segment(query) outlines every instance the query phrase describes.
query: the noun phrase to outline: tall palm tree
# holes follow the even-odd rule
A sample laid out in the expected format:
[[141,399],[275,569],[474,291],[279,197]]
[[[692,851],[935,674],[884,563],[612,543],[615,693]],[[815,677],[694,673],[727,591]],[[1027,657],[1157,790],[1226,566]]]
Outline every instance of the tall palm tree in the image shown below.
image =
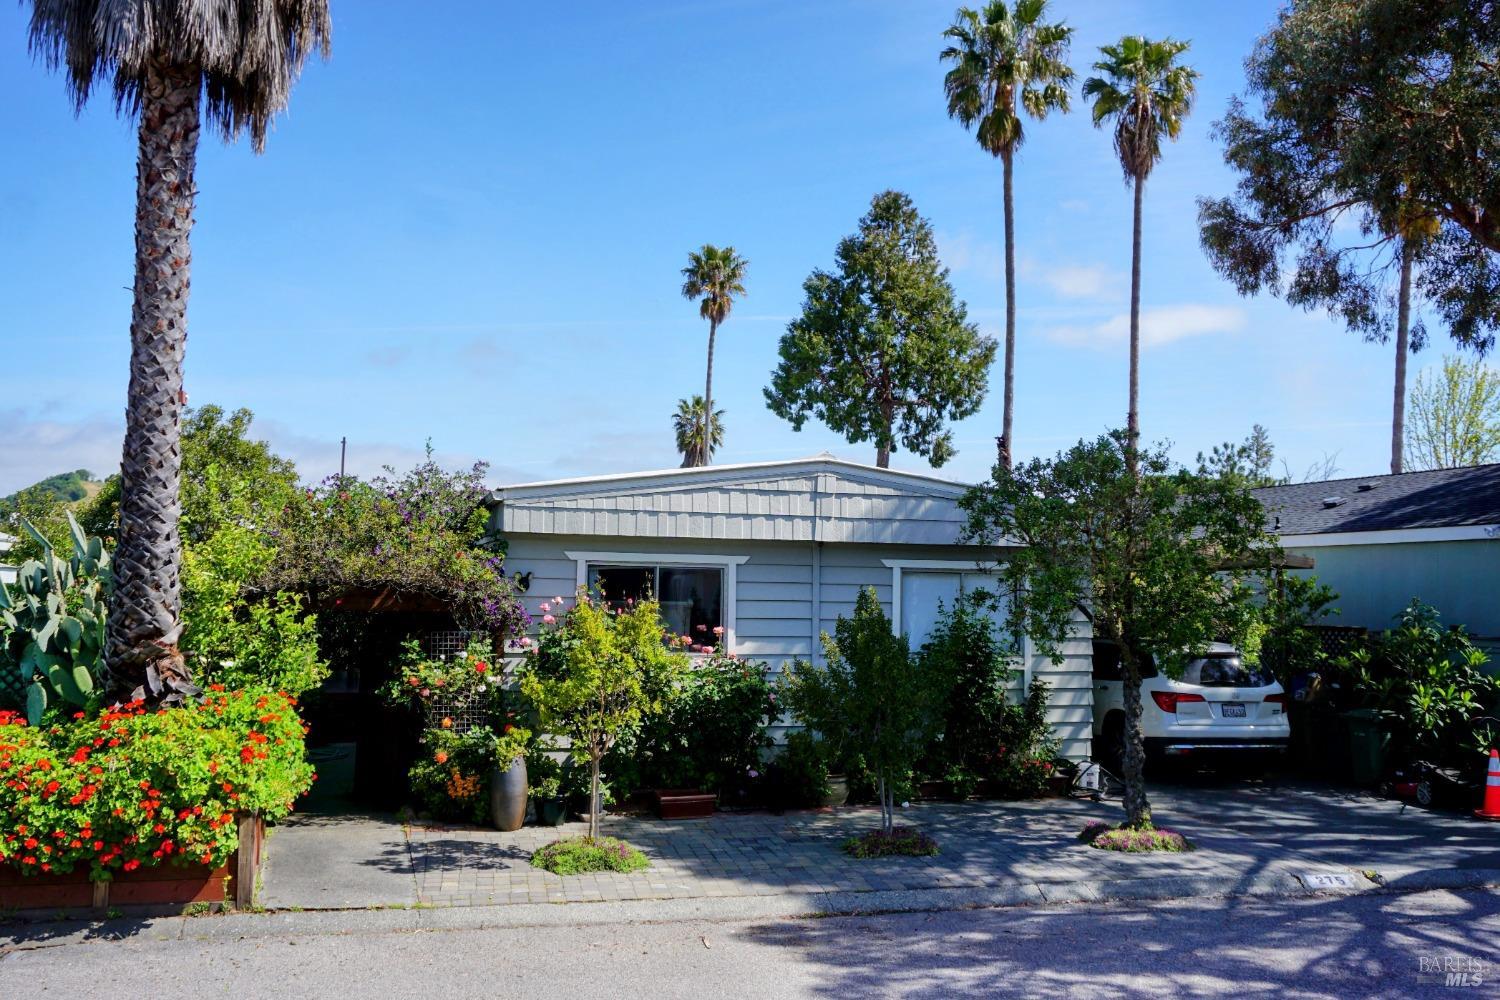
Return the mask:
[[1144,183],[1162,154],[1162,137],[1176,140],[1195,97],[1195,81],[1201,74],[1175,61],[1190,46],[1187,42],[1168,39],[1153,41],[1140,36],[1125,36],[1117,44],[1100,47],[1103,58],[1092,67],[1103,76],[1089,77],[1082,87],[1083,96],[1093,99],[1092,116],[1096,128],[1111,120],[1114,124],[1114,144],[1127,182],[1132,184],[1134,197],[1129,358],[1128,450],[1131,472],[1135,472],[1140,431],[1139,420],[1139,333],[1142,205]]
[[1066,112],[1070,105],[1068,88],[1075,74],[1065,61],[1073,29],[1063,23],[1045,24],[1046,0],[1016,0],[1011,7],[1002,0],[995,0],[981,11],[961,7],[943,36],[955,43],[942,50],[941,60],[954,63],[944,79],[949,115],[975,131],[980,147],[1002,161],[1006,308],[1002,432],[998,442],[999,462],[1008,469],[1012,461],[1015,333],[1015,285],[1013,183],[1014,156],[1024,139],[1022,110],[1039,121],[1054,109]]
[[723,444],[723,409],[716,410],[712,416],[710,444],[705,455],[703,444],[704,438],[703,396],[695,395],[688,399],[680,399],[677,410],[672,417],[677,448],[683,456],[682,467],[686,468],[708,465],[713,453]]
[[227,141],[248,131],[255,151],[262,152],[270,119],[287,105],[290,89],[311,51],[329,55],[330,21],[327,0],[158,0],[31,0],[30,47],[51,68],[62,68],[76,110],[81,110],[97,84],[110,84],[118,109],[138,118],[137,198],[130,372],[121,473],[120,520],[105,656],[110,690],[169,702],[194,689],[176,642],[180,633],[180,422],[184,399],[182,365],[186,336],[197,145],[203,119]]
[[[681,291],[685,298],[700,301],[700,316],[710,322],[707,358],[707,371],[701,416],[705,423],[704,437],[708,437],[706,429],[707,414],[712,412],[712,384],[715,343],[718,326],[730,315],[734,298],[745,294],[744,279],[749,262],[730,247],[719,248],[706,243],[699,250],[689,252],[689,263],[681,272],[685,280]],[[708,465],[709,450],[698,453],[696,465]]]

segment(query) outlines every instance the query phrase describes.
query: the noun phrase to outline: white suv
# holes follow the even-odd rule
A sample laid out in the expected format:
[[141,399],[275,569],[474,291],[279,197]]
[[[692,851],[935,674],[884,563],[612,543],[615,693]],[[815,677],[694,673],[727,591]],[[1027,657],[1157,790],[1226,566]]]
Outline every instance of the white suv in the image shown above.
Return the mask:
[[[1210,646],[1203,657],[1190,661],[1178,681],[1159,673],[1149,663],[1142,671],[1142,728],[1148,758],[1187,760],[1215,755],[1236,757],[1285,753],[1290,737],[1286,692],[1267,670],[1246,664],[1234,647],[1219,642]],[[1094,704],[1093,724],[1095,756],[1106,768],[1119,773],[1124,744],[1124,700],[1119,651],[1113,644],[1097,640],[1093,647]]]

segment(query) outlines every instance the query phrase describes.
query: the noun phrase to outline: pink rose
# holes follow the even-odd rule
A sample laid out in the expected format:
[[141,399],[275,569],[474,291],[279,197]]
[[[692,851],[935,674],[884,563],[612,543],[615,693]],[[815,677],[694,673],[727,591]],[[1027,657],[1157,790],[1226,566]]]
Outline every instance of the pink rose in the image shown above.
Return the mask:
[[720,636],[724,634],[725,630],[722,626],[716,626],[711,630],[716,636]]
[[544,613],[550,612],[551,606],[548,602],[543,602],[540,606],[540,610]]
[[[555,624],[556,620],[555,616],[549,614],[545,614],[542,620],[544,624]],[[546,607],[545,605],[542,607]]]

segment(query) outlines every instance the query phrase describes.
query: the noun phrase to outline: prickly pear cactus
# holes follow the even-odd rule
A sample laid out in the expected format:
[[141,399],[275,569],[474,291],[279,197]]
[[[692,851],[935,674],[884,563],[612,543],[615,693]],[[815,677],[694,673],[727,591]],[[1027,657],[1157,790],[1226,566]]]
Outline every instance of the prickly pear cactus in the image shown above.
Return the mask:
[[0,669],[18,669],[25,692],[26,714],[31,725],[38,725],[47,706],[62,703],[88,707],[101,690],[100,680],[108,602],[112,584],[110,557],[99,537],[87,537],[69,512],[74,553],[67,561],[59,557],[48,540],[23,518],[20,524],[42,544],[43,556],[20,565],[14,585],[0,584]]

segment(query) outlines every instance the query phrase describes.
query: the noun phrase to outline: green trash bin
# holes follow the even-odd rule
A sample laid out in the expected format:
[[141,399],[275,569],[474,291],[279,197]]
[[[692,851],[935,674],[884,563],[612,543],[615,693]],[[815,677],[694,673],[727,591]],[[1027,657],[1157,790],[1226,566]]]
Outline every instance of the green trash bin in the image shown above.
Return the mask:
[[1384,772],[1390,736],[1385,732],[1379,712],[1368,709],[1348,711],[1342,715],[1347,731],[1353,782],[1359,787],[1372,787],[1376,785]]

